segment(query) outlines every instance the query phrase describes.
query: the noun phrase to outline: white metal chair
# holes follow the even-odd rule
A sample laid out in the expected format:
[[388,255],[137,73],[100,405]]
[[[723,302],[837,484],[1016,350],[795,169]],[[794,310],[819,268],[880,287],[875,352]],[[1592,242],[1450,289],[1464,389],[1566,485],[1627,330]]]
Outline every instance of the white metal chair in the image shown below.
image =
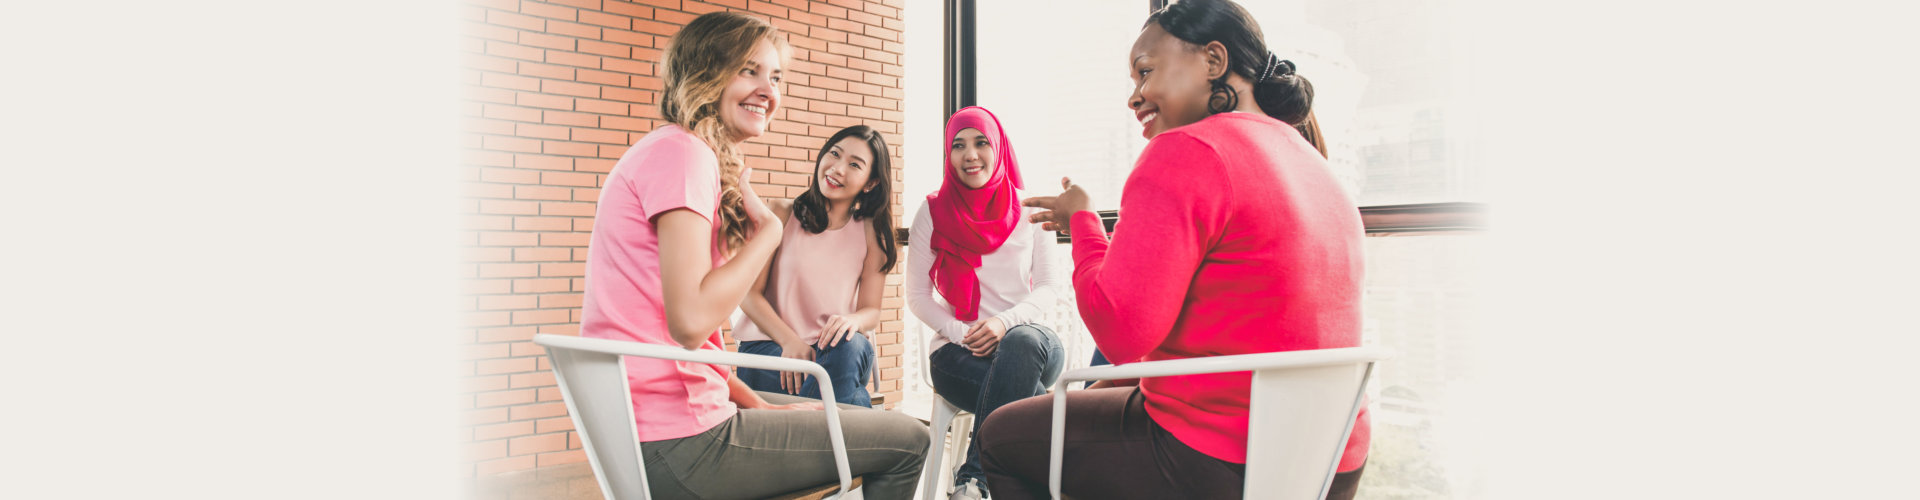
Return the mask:
[[[952,471],[944,465],[951,465],[955,470],[964,461],[968,440],[972,431],[974,414],[961,410],[934,391],[932,395],[933,413],[930,427],[931,439],[930,449],[926,457],[927,465],[922,474],[922,500],[937,500],[944,497],[936,495],[946,490],[940,486],[953,482]],[[929,390],[933,387],[930,374],[931,368],[929,359],[922,359],[928,366],[920,371]],[[959,427],[952,447],[946,446],[950,427]]]
[[1063,374],[1056,386],[1052,416],[1049,479],[1050,492],[1055,499],[1061,498],[1061,484],[1067,384],[1071,382],[1246,371],[1252,371],[1248,444],[1244,492],[1246,498],[1275,499],[1321,499],[1326,495],[1364,396],[1365,386],[1375,363],[1388,355],[1380,348],[1358,347],[1180,359],[1078,369]]
[[[829,376],[818,363],[790,359],[712,350],[688,350],[678,347],[563,335],[539,334],[532,340],[547,350],[557,382],[606,499],[649,499],[650,495],[636,431],[631,394],[628,389],[623,356],[630,356],[807,373],[819,378],[823,401],[835,401]],[[838,473],[838,492],[851,493],[858,487],[851,476],[837,404],[824,404],[829,435]]]

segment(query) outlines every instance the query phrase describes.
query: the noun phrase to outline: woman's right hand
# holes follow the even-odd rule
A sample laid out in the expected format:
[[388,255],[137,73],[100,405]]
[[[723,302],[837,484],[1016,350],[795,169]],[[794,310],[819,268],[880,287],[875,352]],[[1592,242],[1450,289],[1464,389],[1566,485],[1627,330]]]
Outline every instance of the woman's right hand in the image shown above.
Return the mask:
[[764,235],[777,242],[783,231],[783,223],[779,218],[764,202],[753,189],[749,181],[753,169],[744,168],[742,174],[739,185],[745,202],[745,210],[748,217],[753,223],[755,232],[752,238],[759,239]]
[[[792,342],[784,342],[780,344],[782,348],[782,357],[807,361],[815,361],[815,352],[812,346],[802,341],[796,340]],[[782,371],[780,375],[782,389],[789,394],[799,394],[805,379],[805,374],[800,372]]]

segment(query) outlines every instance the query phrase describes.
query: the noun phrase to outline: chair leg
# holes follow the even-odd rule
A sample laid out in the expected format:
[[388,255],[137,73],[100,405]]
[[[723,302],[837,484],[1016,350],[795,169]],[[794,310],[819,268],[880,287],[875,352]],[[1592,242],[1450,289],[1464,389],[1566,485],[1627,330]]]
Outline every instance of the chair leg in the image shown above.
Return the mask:
[[945,483],[944,479],[947,475],[942,463],[947,451],[947,440],[950,428],[958,409],[936,394],[933,399],[934,413],[929,431],[931,435],[930,446],[927,456],[927,465],[923,473],[922,500],[937,500],[942,497],[938,494],[945,490],[939,486]]

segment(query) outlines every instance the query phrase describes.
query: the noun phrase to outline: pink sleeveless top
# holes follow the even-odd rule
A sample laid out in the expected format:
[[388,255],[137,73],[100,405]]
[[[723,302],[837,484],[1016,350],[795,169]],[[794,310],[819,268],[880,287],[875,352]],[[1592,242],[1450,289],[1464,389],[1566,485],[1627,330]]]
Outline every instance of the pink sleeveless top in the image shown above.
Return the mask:
[[[774,259],[764,294],[780,318],[805,342],[816,343],[829,316],[851,314],[857,307],[856,294],[869,247],[865,221],[856,217],[840,228],[826,230],[819,234],[808,233],[796,218],[790,217],[786,223],[781,244]],[[733,329],[734,338],[741,342],[774,340],[743,314]]]

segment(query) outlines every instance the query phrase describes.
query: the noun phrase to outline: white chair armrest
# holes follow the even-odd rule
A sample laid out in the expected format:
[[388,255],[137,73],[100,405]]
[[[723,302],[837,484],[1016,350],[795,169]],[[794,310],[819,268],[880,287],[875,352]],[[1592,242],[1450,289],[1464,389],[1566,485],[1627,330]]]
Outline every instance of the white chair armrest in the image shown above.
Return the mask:
[[1053,406],[1050,441],[1049,488],[1054,499],[1061,499],[1061,478],[1063,466],[1066,394],[1069,382],[1215,373],[1313,367],[1376,361],[1387,357],[1387,350],[1370,347],[1354,347],[1190,358],[1092,367],[1073,370],[1063,373],[1056,383],[1053,393]]
[[823,367],[815,362],[779,357],[754,355],[735,352],[707,350],[690,350],[678,347],[607,339],[586,338],[567,335],[537,334],[533,339],[536,344],[549,348],[559,348],[640,357],[784,371],[802,372],[817,377],[827,418],[830,441],[834,454],[842,495],[851,490],[852,479],[835,397],[830,377]]

